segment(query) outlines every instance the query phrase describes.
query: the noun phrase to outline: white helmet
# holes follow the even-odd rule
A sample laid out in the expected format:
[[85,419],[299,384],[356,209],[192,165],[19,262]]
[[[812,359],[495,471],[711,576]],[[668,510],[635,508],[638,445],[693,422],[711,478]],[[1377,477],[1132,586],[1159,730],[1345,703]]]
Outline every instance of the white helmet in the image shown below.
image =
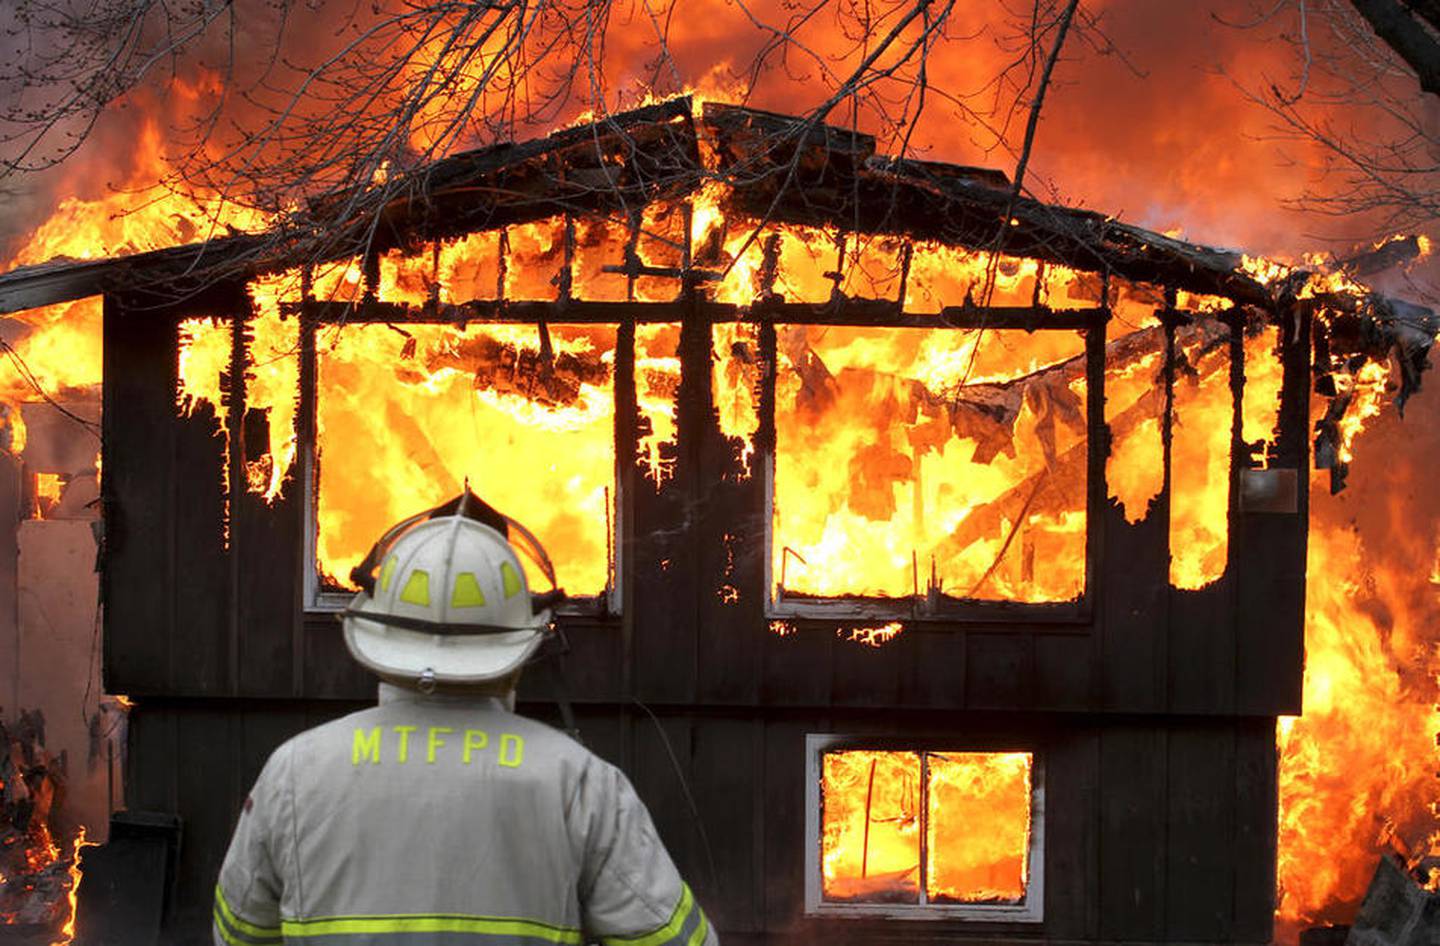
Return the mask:
[[[402,521],[387,532],[350,576],[362,589],[342,614],[346,644],[355,660],[382,676],[412,680],[423,686],[436,683],[473,684],[505,677],[529,659],[550,631],[551,608],[564,594],[554,588],[554,571],[542,546],[523,526],[484,503],[467,490],[461,497]],[[514,542],[524,550],[551,584],[552,591],[532,596]]]

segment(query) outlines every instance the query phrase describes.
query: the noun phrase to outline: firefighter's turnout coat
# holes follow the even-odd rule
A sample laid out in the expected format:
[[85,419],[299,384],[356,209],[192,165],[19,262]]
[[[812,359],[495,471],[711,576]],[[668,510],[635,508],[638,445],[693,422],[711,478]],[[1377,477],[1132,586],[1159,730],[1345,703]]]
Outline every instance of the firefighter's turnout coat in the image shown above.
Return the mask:
[[716,935],[662,845],[648,813],[624,775],[563,734],[505,710],[499,700],[418,694],[382,684],[379,705],[300,734],[274,752],[247,798],[218,880],[214,913],[215,942],[229,946],[401,944],[408,946],[554,946],[599,940],[611,946],[718,946]]

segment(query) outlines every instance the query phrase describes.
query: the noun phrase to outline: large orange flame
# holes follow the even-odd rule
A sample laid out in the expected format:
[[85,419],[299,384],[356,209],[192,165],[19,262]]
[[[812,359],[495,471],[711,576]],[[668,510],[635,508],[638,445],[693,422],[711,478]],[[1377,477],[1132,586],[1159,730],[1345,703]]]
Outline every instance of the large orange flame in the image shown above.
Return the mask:
[[[1014,418],[1013,456],[1002,450],[990,464],[976,463],[976,437],[957,431],[953,410],[976,387],[1005,384],[1076,355],[1075,337],[1052,331],[1012,340],[1004,334],[791,327],[781,327],[774,575],[793,593],[907,595],[930,580],[929,556],[936,550],[935,582],[948,593],[1061,601],[1082,591],[1083,504],[1054,502],[1038,511],[1002,501],[1006,487],[1046,475],[1083,441],[1084,383],[1060,369],[1046,404],[1023,398]],[[554,552],[571,592],[598,593],[608,582],[607,531],[613,516],[613,327],[549,326],[552,355],[580,359],[592,374],[545,400],[504,384],[489,355],[535,364],[542,348],[535,326],[404,327],[349,325],[320,332],[320,568],[339,583],[384,526],[457,488],[465,478],[502,508],[545,510],[535,528]],[[1431,643],[1409,587],[1318,503],[1312,535],[1307,634],[1306,717],[1282,724],[1280,917],[1288,926],[1344,917],[1359,895],[1387,830],[1421,840],[1430,832],[1435,719]],[[1193,351],[1194,374],[1177,379],[1176,500],[1171,523],[1176,585],[1194,588],[1214,579],[1226,556],[1219,457],[1228,457],[1232,421],[1224,354]],[[554,299],[565,248],[563,226],[553,220],[505,232],[513,266],[499,267],[501,233],[479,233],[418,256],[383,259],[379,296],[416,305],[494,298]],[[232,208],[122,190],[98,199],[65,201],[10,265],[147,249],[199,239],[221,218],[241,229],[264,223]],[[826,822],[835,897],[864,896],[876,889],[918,892],[920,819],[913,754],[845,753],[876,776],[868,860],[858,875],[839,853],[854,830],[853,773],[836,761],[835,822]],[[295,479],[297,324],[280,318],[279,303],[300,299],[294,273],[287,281],[257,283],[245,358],[248,407],[269,412],[265,459],[246,469],[246,487],[273,500]],[[0,358],[0,393],[13,450],[24,446],[18,403],[99,384],[100,302],[90,299],[14,316],[26,331],[7,335],[30,377]],[[1106,375],[1106,419],[1116,434],[1106,473],[1110,493],[1137,522],[1161,487],[1160,355],[1152,353]],[[793,300],[895,296],[897,245],[884,239],[840,247],[827,232],[785,227],[774,290]],[[637,333],[637,392],[648,429],[641,447],[653,482],[663,483],[674,429],[669,401],[678,380],[674,326],[654,326]],[[750,445],[759,426],[757,341],[750,325],[715,326],[713,383],[722,432]],[[232,361],[230,325],[194,320],[183,327],[178,402],[187,411],[207,401],[225,430],[233,425],[220,384]],[[917,313],[961,303],[986,283],[990,261],[976,253],[922,244],[915,248],[904,302]],[[691,228],[697,247],[718,226],[721,252],[740,257],[715,290],[717,300],[749,304],[760,288],[765,241],[725,224],[723,187],[711,184],[698,201]],[[1065,270],[1007,258],[995,264],[995,305],[1093,306],[1094,290]],[[1279,376],[1274,328],[1247,338],[1242,438],[1252,444],[1273,436]],[[632,290],[623,276],[604,272],[624,238],[613,225],[581,223],[574,248],[575,281],[592,298],[625,299]],[[1384,400],[1388,371],[1376,364],[1357,372],[1352,407],[1342,422],[1342,460]],[[1116,286],[1111,339],[1156,325],[1154,287]],[[999,880],[957,881],[965,896],[1011,897],[1026,878],[1022,844]],[[362,280],[357,266],[344,262],[315,275],[317,299],[354,299]],[[984,504],[997,505],[996,527],[963,544],[953,534]],[[665,298],[674,283],[642,277],[632,288],[636,299]],[[1273,282],[1291,269],[1258,258],[1245,264],[1254,275]],[[159,161],[159,134],[149,127],[139,149]],[[1325,275],[1304,290],[1311,295],[1344,288]],[[496,461],[497,446],[534,464],[520,468]],[[646,212],[649,230],[673,229],[658,208]],[[1214,300],[1181,298],[1181,307],[1213,312]],[[152,162],[136,174],[146,184],[164,170]],[[1073,567],[1033,569],[1038,554]],[[568,460],[563,476],[543,459],[561,454]],[[536,485],[550,501],[533,504]],[[375,496],[398,497],[379,509]]]

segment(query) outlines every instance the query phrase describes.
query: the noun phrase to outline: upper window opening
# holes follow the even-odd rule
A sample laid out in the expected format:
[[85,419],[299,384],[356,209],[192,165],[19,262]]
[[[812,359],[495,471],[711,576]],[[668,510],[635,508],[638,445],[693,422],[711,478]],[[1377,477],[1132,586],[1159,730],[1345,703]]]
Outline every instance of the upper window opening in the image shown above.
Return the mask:
[[349,324],[318,332],[318,393],[317,563],[326,585],[347,589],[349,572],[386,528],[408,515],[458,493],[464,485],[532,530],[547,548],[562,586],[573,596],[599,596],[611,583],[614,468],[613,375],[616,328],[606,325],[477,324],[473,326]]
[[824,596],[904,597],[928,592],[960,599],[1054,602],[1078,599],[1085,590],[1087,431],[1083,334],[1074,331],[958,330],[787,325],[778,327],[772,574],[778,600]]

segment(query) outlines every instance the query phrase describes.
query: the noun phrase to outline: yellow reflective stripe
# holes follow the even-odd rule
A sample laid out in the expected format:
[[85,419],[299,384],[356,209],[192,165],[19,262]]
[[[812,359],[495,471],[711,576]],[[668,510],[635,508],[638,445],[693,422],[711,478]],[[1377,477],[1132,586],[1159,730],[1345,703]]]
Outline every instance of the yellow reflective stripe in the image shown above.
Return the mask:
[[400,600],[421,607],[428,607],[430,603],[428,572],[421,569],[415,569],[410,574],[400,595]]
[[519,575],[509,561],[501,563],[501,571],[504,597],[508,599],[519,593],[523,586]]
[[222,886],[217,884],[215,890],[215,908],[219,918],[225,922],[219,924],[222,934],[228,942],[235,943],[224,927],[232,927],[237,931],[252,937],[270,940],[280,939],[281,927],[266,927],[251,923],[237,916],[226,900]]
[[688,885],[682,884],[682,895],[670,919],[665,925],[650,933],[634,937],[604,937],[602,943],[630,946],[659,946],[675,938],[683,927],[694,904],[693,895]]
[[583,940],[579,929],[553,927],[536,921],[514,918],[455,915],[379,915],[375,916],[346,916],[282,920],[282,928],[286,937],[306,937],[343,934],[453,932],[520,936],[542,939],[557,943],[580,944]]
[[251,946],[251,944],[239,939],[233,934],[229,930],[224,921],[217,911],[215,919],[215,929],[228,946]]
[[474,607],[483,606],[488,603],[475,575],[469,572],[460,572],[455,576],[450,607]]
[[687,946],[699,946],[705,941],[708,930],[708,921],[702,909],[697,907],[696,911],[698,914],[698,922],[688,941]]

